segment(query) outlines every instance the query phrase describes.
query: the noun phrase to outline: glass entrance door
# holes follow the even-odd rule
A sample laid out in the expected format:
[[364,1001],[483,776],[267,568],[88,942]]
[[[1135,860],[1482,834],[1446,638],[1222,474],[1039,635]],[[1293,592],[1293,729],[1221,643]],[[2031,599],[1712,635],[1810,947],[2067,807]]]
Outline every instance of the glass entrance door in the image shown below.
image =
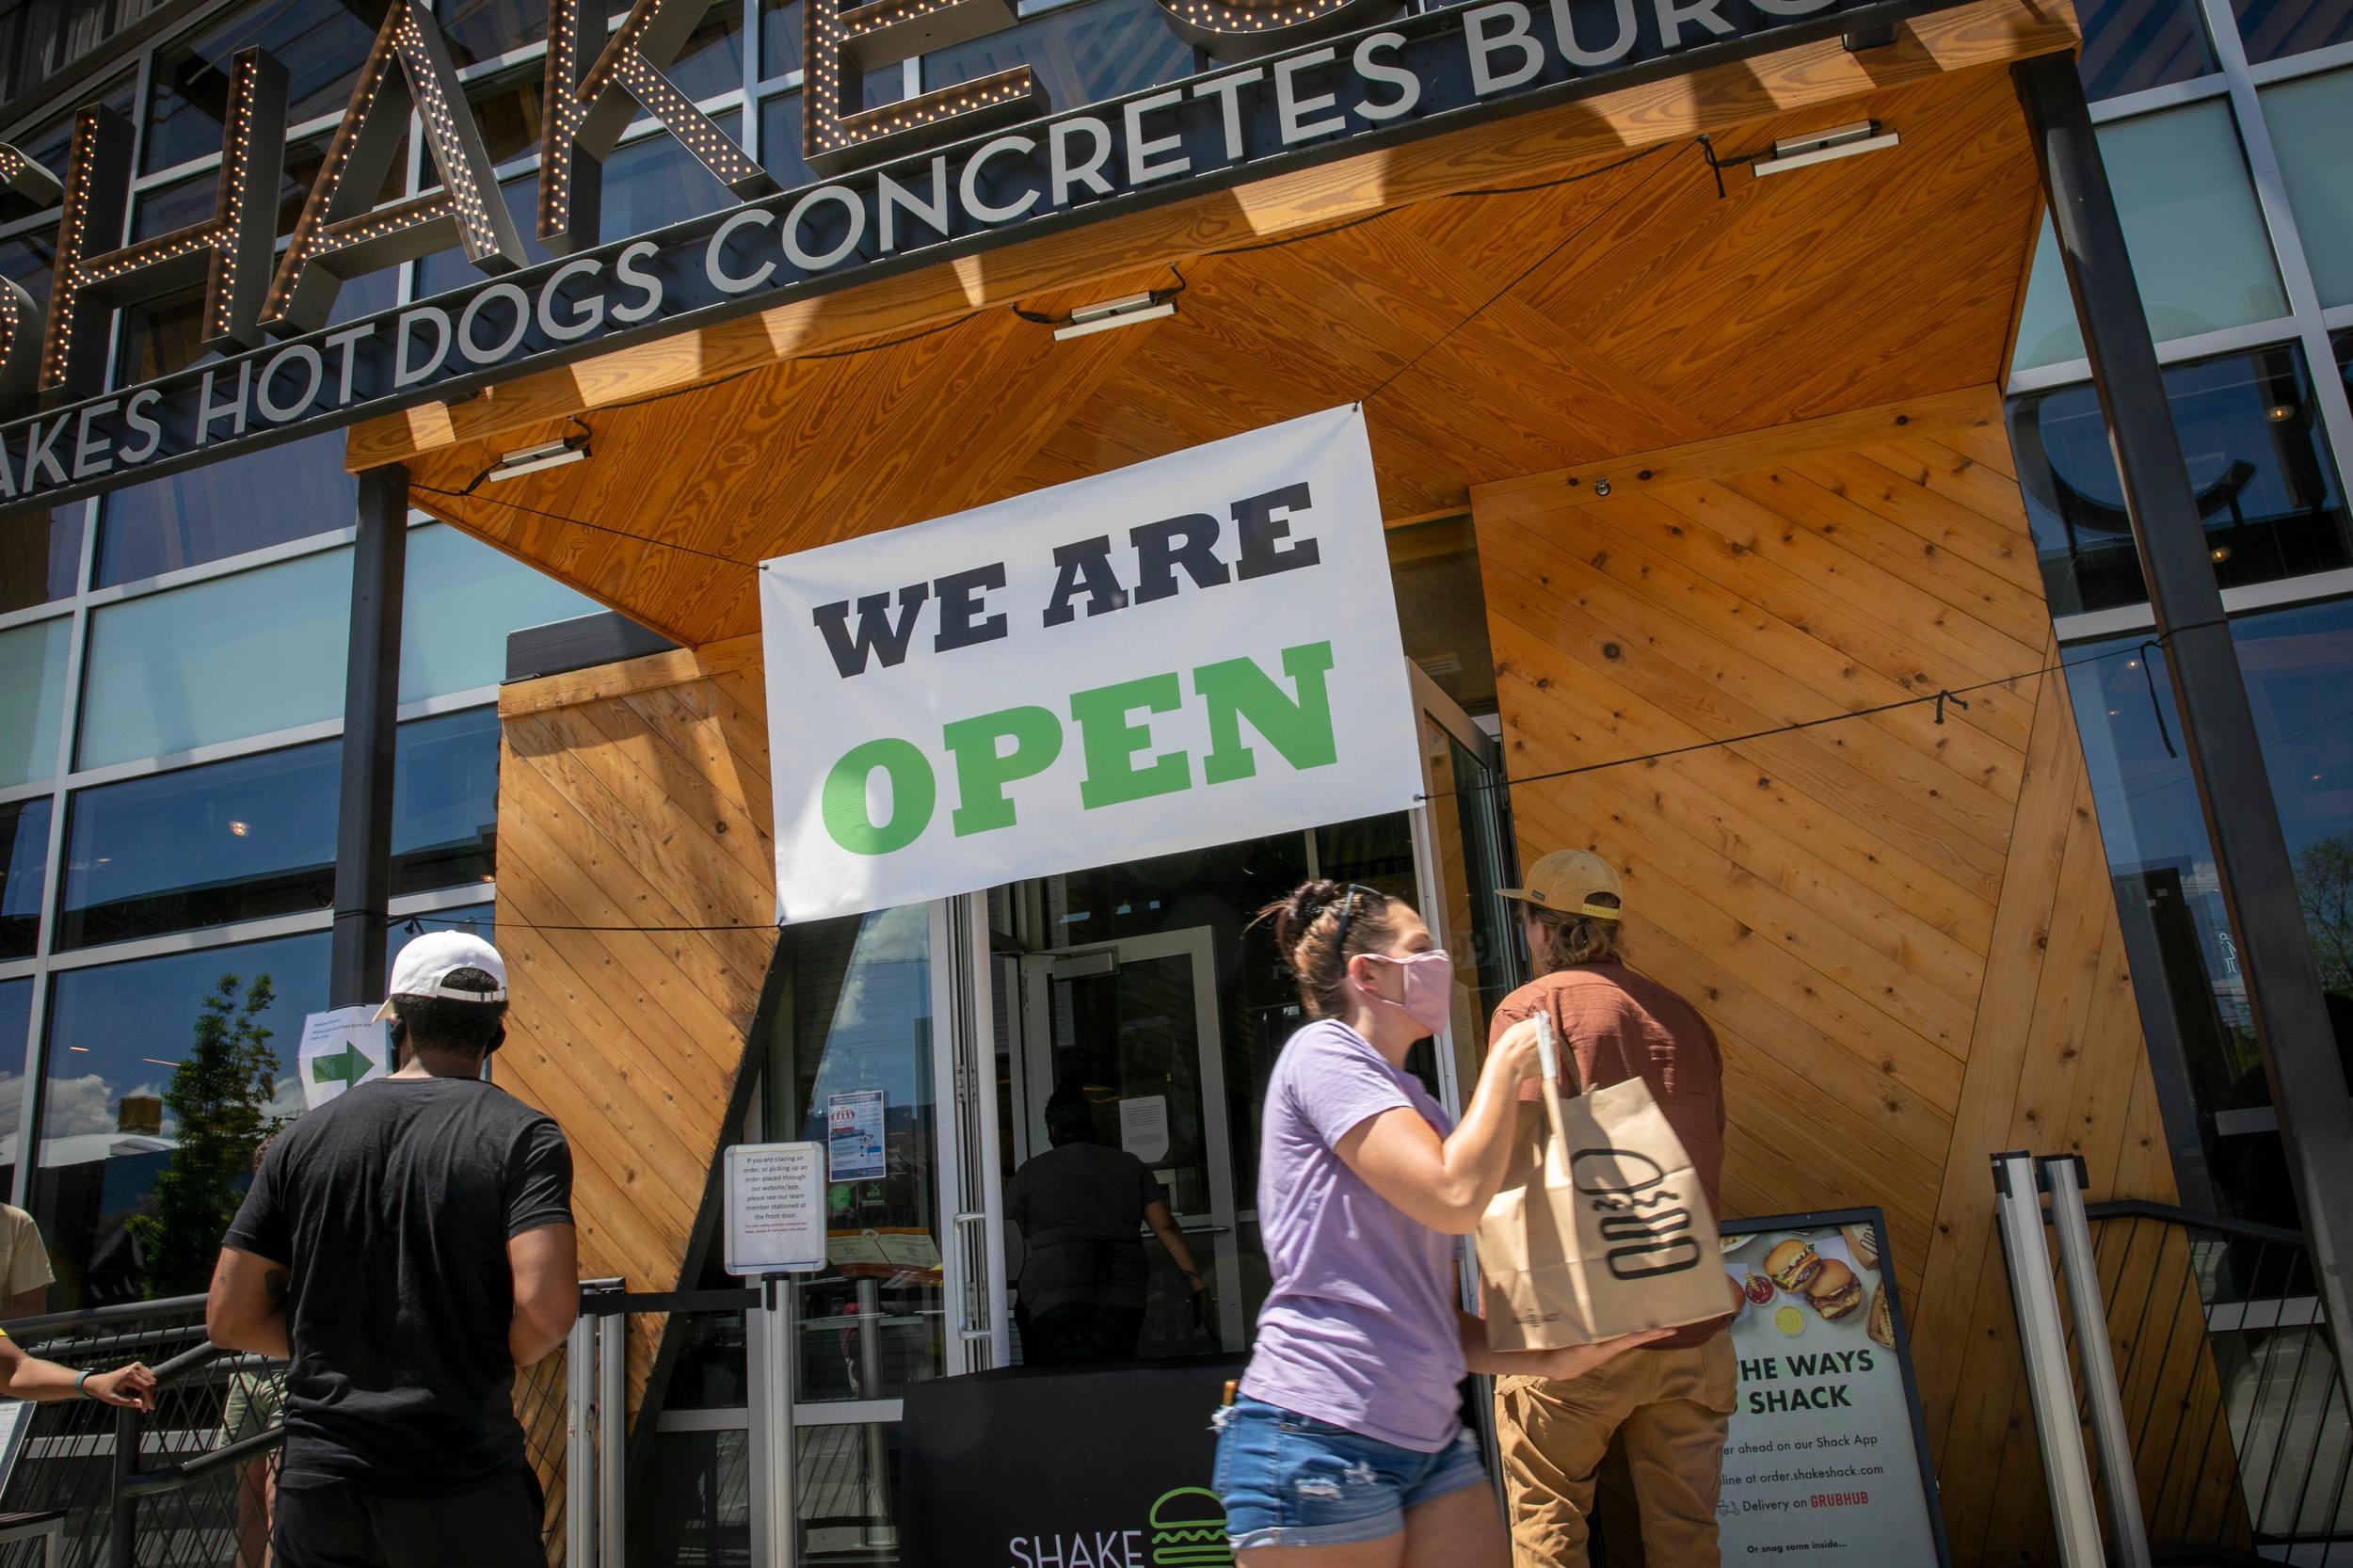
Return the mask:
[[1146,1244],[1147,1266],[1154,1277],[1139,1354],[1146,1360],[1241,1345],[1245,1320],[1236,1257],[1237,1208],[1211,928],[1194,927],[1025,956],[1018,1151],[1024,1159],[1048,1147],[1048,1109],[1055,1100],[1085,1106],[1095,1142],[1131,1152],[1152,1171],[1207,1279],[1209,1295],[1196,1305],[1157,1241]]

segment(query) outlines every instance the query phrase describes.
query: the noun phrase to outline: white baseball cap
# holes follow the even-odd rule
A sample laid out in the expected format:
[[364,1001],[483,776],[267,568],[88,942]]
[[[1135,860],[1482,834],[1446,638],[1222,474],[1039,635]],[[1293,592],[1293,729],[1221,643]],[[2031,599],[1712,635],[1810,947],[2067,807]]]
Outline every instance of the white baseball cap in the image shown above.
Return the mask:
[[[506,1000],[506,969],[502,956],[488,942],[469,933],[452,930],[425,933],[404,945],[393,962],[387,999],[375,1016],[386,1020],[392,1016],[392,999],[408,997],[436,997],[472,1002],[491,1002]],[[488,974],[496,985],[488,992],[447,985],[446,981],[453,972],[469,968]]]

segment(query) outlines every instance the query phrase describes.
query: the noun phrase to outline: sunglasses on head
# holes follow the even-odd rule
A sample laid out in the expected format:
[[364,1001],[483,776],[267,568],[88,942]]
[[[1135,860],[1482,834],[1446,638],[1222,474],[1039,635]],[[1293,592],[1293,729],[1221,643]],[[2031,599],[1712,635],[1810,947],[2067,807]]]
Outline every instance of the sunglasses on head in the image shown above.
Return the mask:
[[1334,938],[1334,952],[1346,960],[1345,943],[1348,930],[1353,918],[1359,895],[1371,898],[1377,902],[1378,906],[1385,907],[1387,895],[1379,890],[1358,884],[1351,884],[1346,888],[1340,905],[1341,912]]

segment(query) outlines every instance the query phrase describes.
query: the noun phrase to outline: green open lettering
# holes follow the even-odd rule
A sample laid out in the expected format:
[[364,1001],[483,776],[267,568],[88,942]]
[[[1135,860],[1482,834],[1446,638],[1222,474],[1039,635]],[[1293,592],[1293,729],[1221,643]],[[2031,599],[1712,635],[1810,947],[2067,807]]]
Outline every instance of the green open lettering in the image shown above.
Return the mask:
[[1255,776],[1256,755],[1241,740],[1239,721],[1242,718],[1297,771],[1333,764],[1337,760],[1337,745],[1325,678],[1335,663],[1329,641],[1285,648],[1282,654],[1283,668],[1298,694],[1295,701],[1249,657],[1199,666],[1193,672],[1194,690],[1206,702],[1212,747],[1203,758],[1203,776],[1209,785]]
[[[962,837],[1016,824],[1016,808],[1004,792],[1009,783],[1042,773],[1056,760],[1063,746],[1060,718],[1043,707],[1023,706],[945,724],[942,732],[944,744],[954,756],[959,802],[951,818],[955,837]],[[1010,749],[1000,751],[1000,742],[1011,740]]]
[[[862,744],[845,754],[828,774],[822,792],[821,813],[828,833],[840,847],[856,855],[877,856],[894,852],[913,842],[927,826],[936,807],[936,784],[930,765],[918,746],[903,739],[883,738]],[[888,776],[891,796],[890,819],[887,824],[875,824],[869,815],[867,785],[871,774],[879,767]]]
[[1129,724],[1128,714],[1140,709],[1157,713],[1176,711],[1182,702],[1182,686],[1177,675],[1171,672],[1072,694],[1069,712],[1080,727],[1085,774],[1080,786],[1081,804],[1086,810],[1189,789],[1189,758],[1182,750],[1163,754],[1143,768],[1136,767],[1134,758],[1152,744],[1149,724]]

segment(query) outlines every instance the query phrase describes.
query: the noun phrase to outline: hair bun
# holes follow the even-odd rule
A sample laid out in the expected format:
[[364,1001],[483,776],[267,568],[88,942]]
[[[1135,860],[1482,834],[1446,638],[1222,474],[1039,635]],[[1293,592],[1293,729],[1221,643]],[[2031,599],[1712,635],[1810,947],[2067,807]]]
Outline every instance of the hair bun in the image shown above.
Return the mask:
[[1287,963],[1294,961],[1298,947],[1305,941],[1320,918],[1345,896],[1345,888],[1331,879],[1313,879],[1304,882],[1262,912],[1264,916],[1272,918],[1277,945]]

